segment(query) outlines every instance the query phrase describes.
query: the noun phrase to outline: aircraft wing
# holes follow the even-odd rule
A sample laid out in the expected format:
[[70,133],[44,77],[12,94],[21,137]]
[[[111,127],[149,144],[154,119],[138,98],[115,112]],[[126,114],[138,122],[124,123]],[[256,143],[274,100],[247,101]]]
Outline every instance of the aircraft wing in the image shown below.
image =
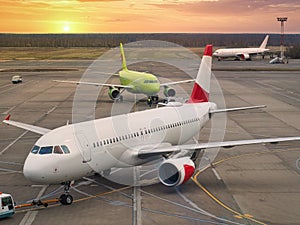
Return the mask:
[[131,89],[134,87],[126,85],[112,84],[103,83],[89,82],[75,81],[59,80],[53,80],[54,82],[67,83],[79,84],[90,85],[97,86],[112,87],[116,88]]
[[10,115],[8,115],[3,121],[3,123],[21,128],[35,133],[43,135],[49,132],[50,131],[52,130],[45,128],[32,125],[19,122],[13,121],[10,120]]
[[179,84],[184,83],[194,82],[196,80],[192,79],[188,79],[190,80],[184,80],[172,82],[165,83],[161,83],[160,86],[166,86]]
[[140,150],[138,154],[138,157],[143,159],[157,155],[168,154],[168,153],[179,152],[182,150],[188,150],[192,151],[199,150],[214,148],[222,147],[225,148],[229,148],[237,146],[245,145],[258,144],[268,143],[275,144],[279,142],[292,141],[298,141],[300,140],[300,136],[298,137],[291,137],[269,138],[263,139],[241,140],[233,141],[217,142],[213,142],[198,144],[193,144],[183,145],[171,146],[167,147],[148,150]]

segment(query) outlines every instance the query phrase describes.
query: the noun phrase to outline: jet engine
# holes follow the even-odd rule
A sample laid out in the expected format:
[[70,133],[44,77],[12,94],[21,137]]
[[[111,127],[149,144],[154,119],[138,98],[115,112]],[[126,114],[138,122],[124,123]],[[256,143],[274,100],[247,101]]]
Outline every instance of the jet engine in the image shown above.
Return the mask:
[[115,100],[119,98],[120,96],[120,90],[116,88],[110,87],[108,93],[109,97],[113,100]]
[[241,59],[247,60],[251,60],[250,55],[246,53],[243,53],[241,57],[243,58]]
[[165,97],[174,97],[176,93],[175,89],[174,89],[170,87],[165,86],[167,87],[164,88],[164,93]]
[[177,186],[189,180],[194,173],[195,169],[195,165],[193,161],[188,157],[184,157],[182,158],[168,159],[163,162],[160,166],[158,170],[158,175],[160,182],[167,186],[171,187],[173,186]]

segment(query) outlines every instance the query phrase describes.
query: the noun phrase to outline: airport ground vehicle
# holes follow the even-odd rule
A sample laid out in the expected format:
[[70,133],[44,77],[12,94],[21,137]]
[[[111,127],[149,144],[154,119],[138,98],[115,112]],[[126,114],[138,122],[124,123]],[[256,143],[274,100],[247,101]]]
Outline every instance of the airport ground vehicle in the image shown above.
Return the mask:
[[4,193],[0,192],[0,219],[12,216],[15,212],[15,205],[12,196],[9,194]]
[[13,84],[21,83],[23,80],[22,81],[22,76],[18,75],[14,75],[12,78],[12,80],[11,80]]

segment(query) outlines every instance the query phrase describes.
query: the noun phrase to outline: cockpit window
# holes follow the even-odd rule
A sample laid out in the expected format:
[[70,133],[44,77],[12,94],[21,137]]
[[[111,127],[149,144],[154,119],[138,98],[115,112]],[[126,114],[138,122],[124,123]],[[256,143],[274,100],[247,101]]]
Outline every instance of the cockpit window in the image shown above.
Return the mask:
[[38,150],[39,152],[40,147],[35,145],[32,149],[31,152],[31,153],[36,154],[37,154]]
[[61,145],[61,147],[65,154],[71,153],[70,152],[67,146],[65,145]]
[[40,152],[39,150],[39,154],[51,154],[52,152],[53,146],[48,146],[44,147],[41,147]]
[[63,154],[63,152],[60,147],[61,146],[55,146],[54,149],[53,153],[58,154]]
[[144,83],[158,83],[158,80],[144,80]]

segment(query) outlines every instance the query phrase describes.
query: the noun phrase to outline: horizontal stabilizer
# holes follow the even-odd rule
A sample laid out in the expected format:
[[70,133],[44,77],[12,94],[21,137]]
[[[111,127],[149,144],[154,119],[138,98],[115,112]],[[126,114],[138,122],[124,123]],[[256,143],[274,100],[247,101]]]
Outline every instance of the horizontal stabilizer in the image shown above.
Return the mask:
[[266,108],[266,105],[261,105],[257,106],[243,107],[233,108],[223,109],[219,109],[211,110],[210,112],[211,114],[218,113],[228,112],[233,111],[237,111],[246,110],[253,109]]

